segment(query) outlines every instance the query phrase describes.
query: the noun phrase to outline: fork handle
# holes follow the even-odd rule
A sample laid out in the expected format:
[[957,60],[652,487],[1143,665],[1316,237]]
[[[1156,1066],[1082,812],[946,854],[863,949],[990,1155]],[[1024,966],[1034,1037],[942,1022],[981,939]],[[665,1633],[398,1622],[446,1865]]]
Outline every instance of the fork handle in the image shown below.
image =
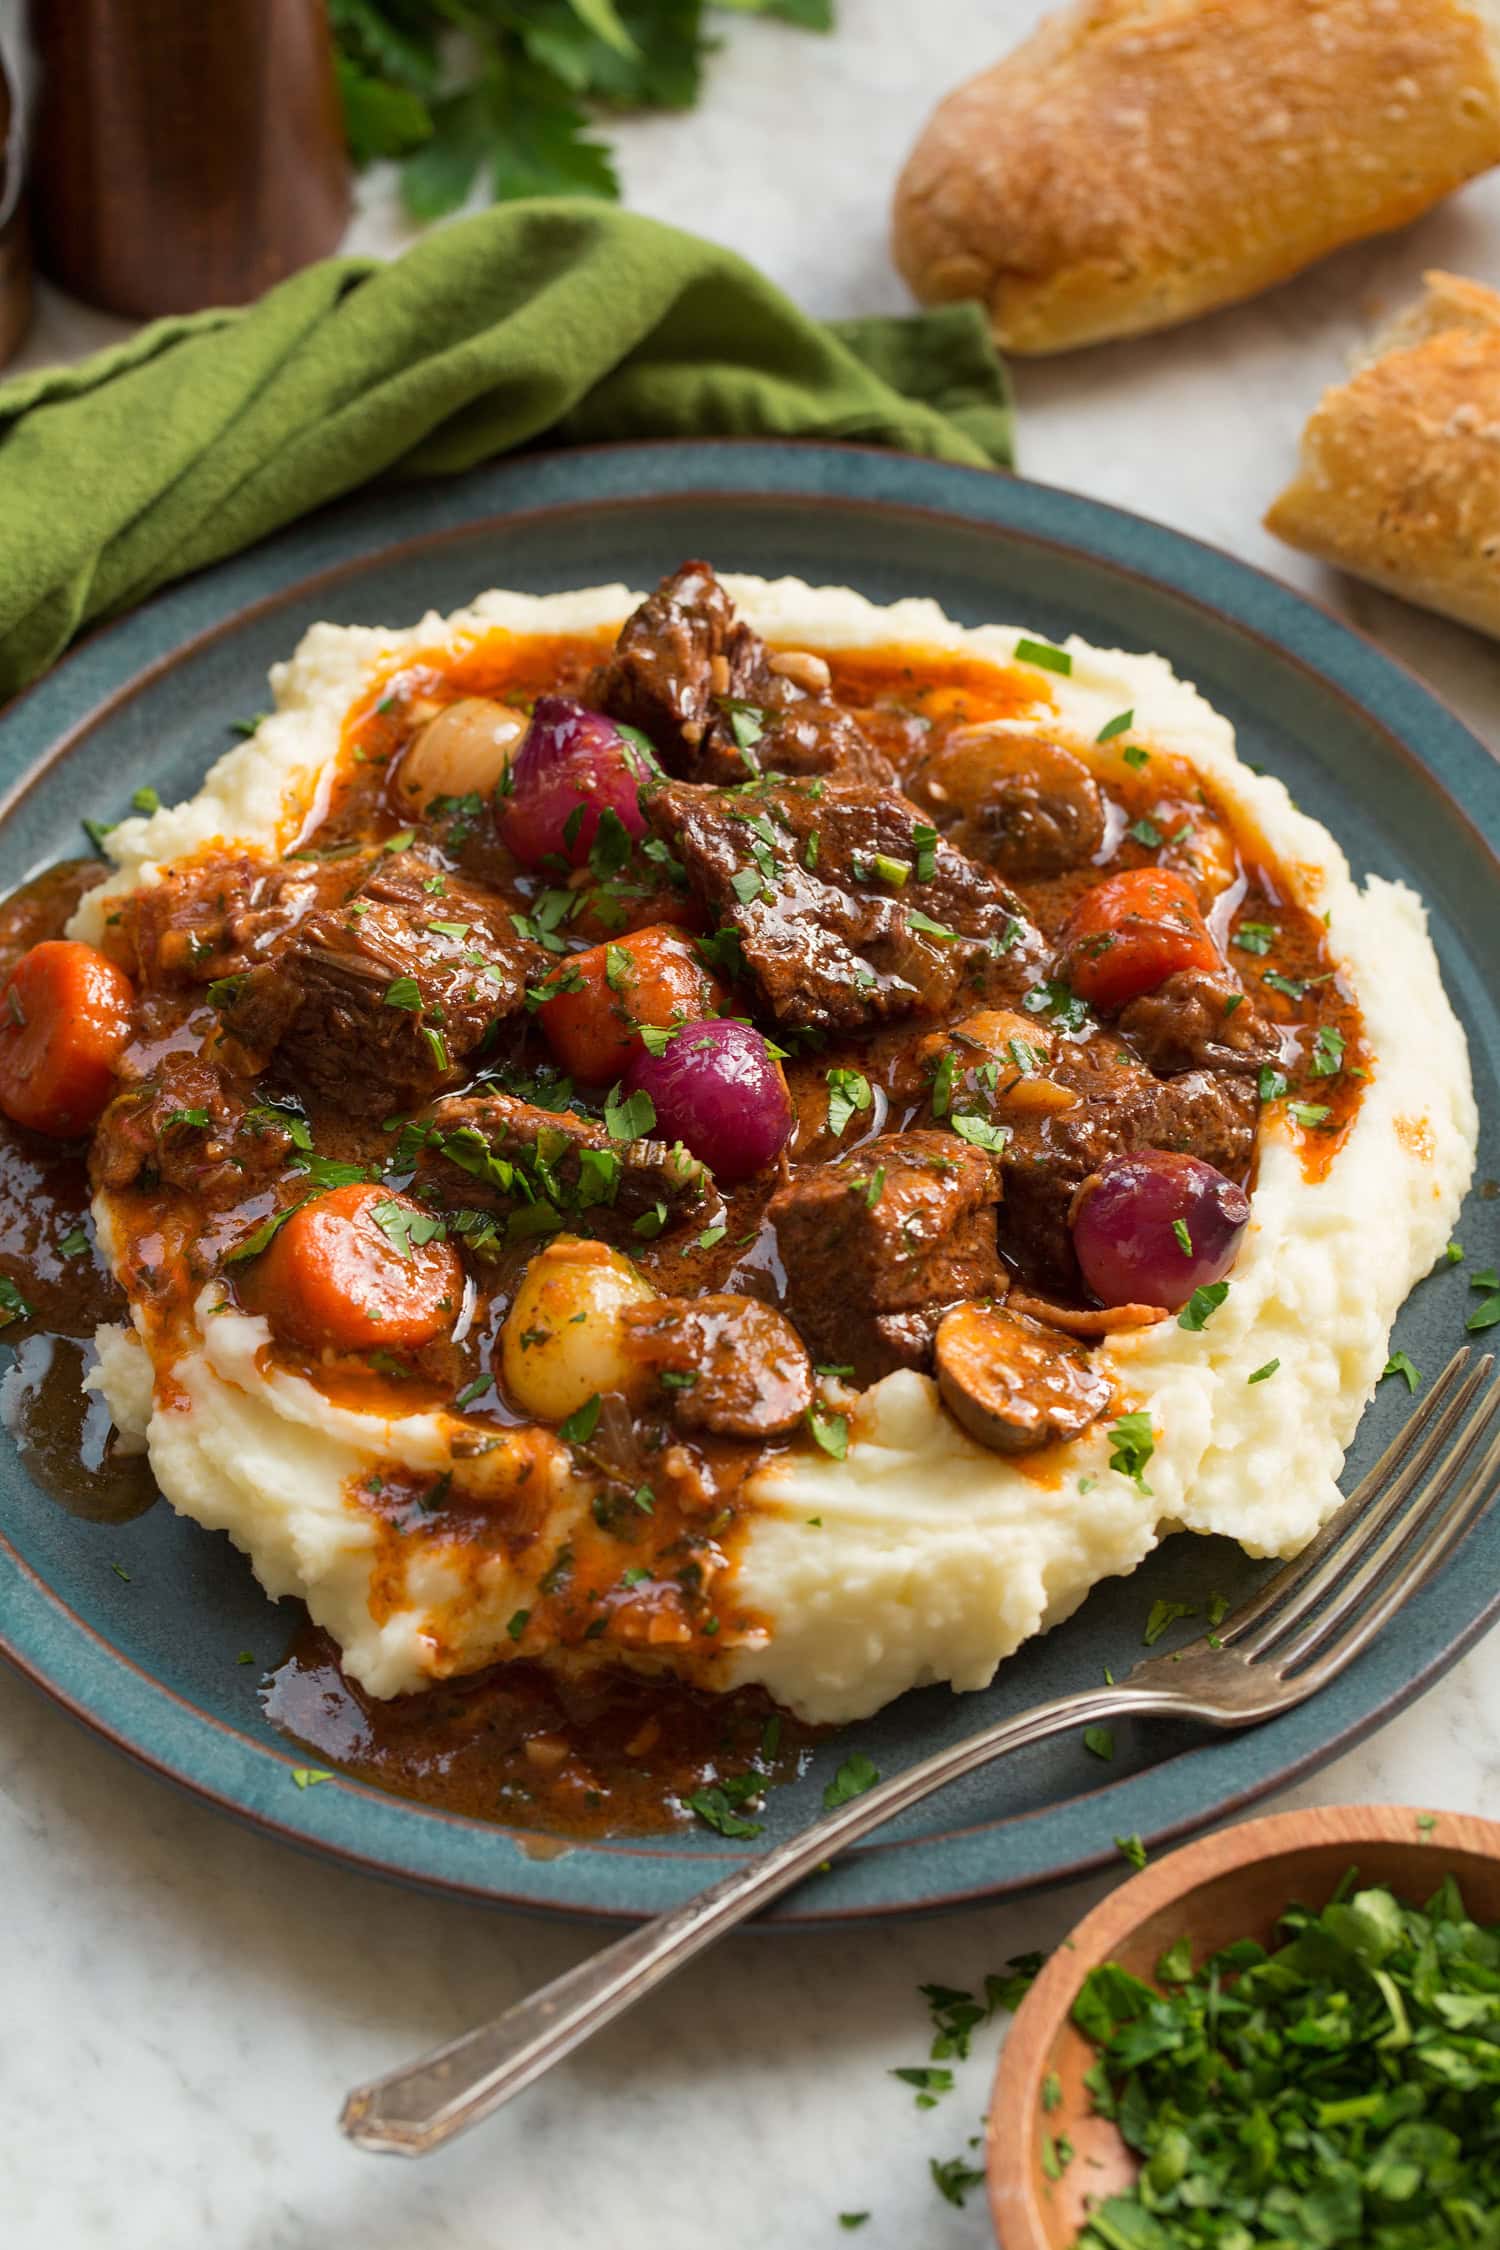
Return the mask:
[[1081,1692],[1038,1707],[935,1754],[850,1801],[826,1818],[608,1946],[487,2023],[349,2094],[340,2121],[345,2134],[363,2148],[415,2157],[441,2146],[512,2098],[721,1936],[883,1823],[999,1755],[1109,1716],[1174,1709],[1175,1697],[1124,1687]]

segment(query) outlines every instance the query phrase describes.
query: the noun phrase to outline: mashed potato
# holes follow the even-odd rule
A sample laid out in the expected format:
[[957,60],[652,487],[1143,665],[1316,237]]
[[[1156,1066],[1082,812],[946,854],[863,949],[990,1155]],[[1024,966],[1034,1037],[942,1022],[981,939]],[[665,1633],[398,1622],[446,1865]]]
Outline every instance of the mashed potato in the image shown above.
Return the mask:
[[[843,1463],[811,1451],[780,1457],[754,1477],[735,1594],[767,1623],[724,1646],[717,1685],[756,1681],[813,1722],[850,1721],[926,1681],[978,1689],[1023,1639],[1068,1615],[1101,1577],[1132,1570],[1169,1528],[1231,1534],[1257,1555],[1295,1552],[1336,1508],[1342,1455],[1385,1364],[1391,1325],[1402,1300],[1443,1251],[1472,1171],[1477,1125],[1464,1039],[1444,994],[1419,900],[1377,877],[1357,888],[1335,840],[1293,806],[1282,784],[1239,763],[1230,725],[1160,659],[1095,650],[1073,639],[1071,677],[1035,670],[1034,725],[1098,764],[1100,726],[1132,707],[1132,739],[1187,758],[1266,843],[1303,904],[1327,919],[1330,949],[1358,995],[1375,1064],[1352,1127],[1322,1180],[1307,1179],[1281,1110],[1265,1117],[1252,1215],[1225,1305],[1199,1334],[1168,1322],[1108,1337],[1095,1362],[1150,1419],[1156,1448],[1141,1478],[1110,1467],[1111,1437],[1101,1424],[1045,1465],[1012,1462],[971,1442],[941,1408],[932,1381],[903,1371],[851,1402],[852,1441]],[[511,1652],[507,1627],[590,1500],[565,1447],[538,1431],[547,1527],[532,1570],[495,1559],[477,1589],[436,1534],[413,1539],[392,1582],[390,1545],[347,1488],[382,1463],[462,1474],[463,1417],[440,1411],[391,1419],[332,1405],[304,1378],[264,1368],[265,1324],[218,1305],[212,1286],[198,1300],[195,1347],[174,1363],[171,1399],[152,1383],[142,1333],[103,1330],[95,1381],[176,1508],[236,1540],[270,1594],[298,1593],[340,1643],[350,1675],[382,1697]],[[109,837],[118,872],[80,905],[70,934],[97,939],[112,898],[214,841],[283,851],[319,814],[348,708],[409,655],[463,651],[498,627],[521,633],[615,628],[640,597],[616,587],[542,599],[490,593],[449,621],[431,617],[404,633],[317,625],[272,680],[277,708],[252,739],[220,760],[189,803],[124,823]],[[877,608],[850,591],[732,577],[724,581],[746,619],[771,640],[817,650],[900,644],[1013,663],[1017,628],[960,629],[924,600]],[[110,1197],[100,1194],[95,1215],[109,1247]]]

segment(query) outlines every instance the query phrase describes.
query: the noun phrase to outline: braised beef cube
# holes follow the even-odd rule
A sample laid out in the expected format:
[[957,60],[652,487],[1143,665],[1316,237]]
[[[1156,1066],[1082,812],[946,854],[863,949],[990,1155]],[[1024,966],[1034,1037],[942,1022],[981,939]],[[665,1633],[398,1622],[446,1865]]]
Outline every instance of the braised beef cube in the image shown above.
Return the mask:
[[1078,1096],[1073,1108],[1017,1117],[1000,1157],[1005,1199],[1000,1224],[1001,1246],[1030,1285],[1066,1296],[1082,1294],[1068,1217],[1076,1190],[1112,1156],[1148,1148],[1180,1150],[1198,1157],[1238,1181],[1249,1172],[1259,1099],[1252,1077],[1199,1070],[1162,1080],[1140,1065],[1111,1033],[1057,1046],[1048,1075]]
[[623,1348],[631,1359],[658,1378],[680,1428],[748,1439],[787,1434],[802,1420],[813,1399],[812,1375],[806,1351],[788,1321],[771,1306],[741,1295],[710,1294],[694,1298],[661,1298],[624,1308]]
[[691,561],[669,575],[626,622],[596,690],[607,713],[644,731],[668,772],[701,782],[740,784],[762,770],[790,773],[832,773],[878,781],[891,779],[889,763],[830,695],[827,663],[807,652],[775,652],[736,615],[730,597],[707,564]]
[[685,866],[691,887],[717,920],[735,933],[745,966],[777,1021],[789,1026],[852,1030],[911,1012],[941,1013],[961,997],[964,984],[1017,994],[1031,981],[1044,949],[1019,900],[1002,882],[939,838],[898,790],[815,782],[773,785],[741,793],[673,783],[653,792],[648,805],[653,825]]
[[1252,1072],[1281,1058],[1281,1039],[1277,1028],[1260,1015],[1236,981],[1188,968],[1175,973],[1154,990],[1130,1003],[1117,1019],[1120,1032],[1151,1070],[1168,1076],[1201,1068],[1219,1071]]
[[226,1209],[261,1191],[284,1170],[295,1144],[290,1126],[271,1105],[248,1105],[221,1069],[197,1055],[179,1052],[166,1055],[152,1077],[118,1094],[101,1116],[89,1152],[90,1178],[96,1189],[164,1185],[182,1190],[210,1209]]
[[930,1362],[933,1335],[942,1313],[957,1302],[1003,1292],[1006,1283],[996,1244],[996,1209],[1001,1187],[990,1156],[948,1133],[919,1130],[877,1137],[848,1159],[799,1173],[773,1197],[768,1207],[786,1277],[786,1308],[818,1365],[848,1367],[862,1386],[901,1366],[924,1366]]
[[522,1007],[527,982],[543,973],[547,955],[515,934],[507,907],[495,894],[461,879],[418,850],[379,856],[359,886],[336,907],[321,909],[298,927],[287,945],[268,963],[251,971],[223,1010],[225,1030],[261,1057],[275,1059],[299,1088],[356,1116],[377,1116],[419,1104],[466,1075],[459,1066],[486,1048],[499,1025]]
[[612,1138],[604,1125],[569,1109],[547,1110],[500,1092],[441,1098],[418,1122],[426,1131],[420,1169],[440,1185],[445,1200],[505,1213],[505,1239],[516,1240],[565,1228],[572,1233],[640,1244],[691,1220],[699,1225],[713,1185],[705,1167],[680,1146],[646,1139],[623,1142]]
[[137,983],[149,987],[183,988],[245,973],[267,958],[319,904],[323,892],[319,869],[305,861],[264,862],[246,854],[218,855],[165,870],[159,883],[138,888],[121,900],[119,927]]

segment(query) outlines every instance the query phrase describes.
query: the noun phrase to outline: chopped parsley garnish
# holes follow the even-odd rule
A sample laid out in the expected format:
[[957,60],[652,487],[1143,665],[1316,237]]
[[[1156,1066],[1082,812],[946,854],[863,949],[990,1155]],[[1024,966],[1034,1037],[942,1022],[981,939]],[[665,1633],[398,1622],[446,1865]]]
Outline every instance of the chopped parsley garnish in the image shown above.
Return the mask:
[[1185,1256],[1193,1256],[1193,1246],[1190,1232],[1186,1221],[1179,1217],[1172,1221],[1172,1232],[1179,1248]]
[[842,1461],[846,1458],[849,1442],[848,1417],[815,1404],[808,1409],[806,1419],[811,1434],[818,1446],[835,1460]]
[[873,1095],[869,1082],[863,1074],[851,1068],[835,1067],[826,1072],[829,1091],[827,1123],[829,1131],[836,1136],[842,1135],[851,1118],[872,1107]]
[[961,941],[961,933],[937,921],[917,907],[907,908],[907,920],[909,927],[921,933],[943,941],[952,943]]
[[642,1089],[627,1097],[617,1085],[607,1097],[604,1110],[604,1123],[611,1138],[623,1142],[631,1142],[647,1136],[656,1121],[656,1112],[651,1096]]
[[1178,1315],[1178,1327],[1192,1333],[1201,1332],[1215,1311],[1223,1304],[1229,1292],[1230,1285],[1226,1280],[1203,1285],[1195,1289],[1187,1304]]
[[559,1425],[558,1435],[567,1444],[586,1444],[593,1436],[600,1418],[601,1398],[596,1392]]
[[[722,1784],[692,1792],[683,1802],[708,1827],[726,1838],[738,1840],[755,1838],[763,1832],[763,1823],[748,1821],[735,1811],[731,1801],[730,1784]],[[762,1777],[746,1776],[739,1779],[753,1783],[761,1782]],[[740,1792],[741,1796],[758,1793],[756,1787]]]
[[1022,636],[1016,643],[1014,652],[1016,660],[1030,663],[1040,668],[1065,676],[1071,675],[1074,662],[1070,653],[1054,645]]
[[1096,736],[1097,743],[1106,743],[1129,730],[1134,721],[1134,710],[1131,708],[1116,715],[1103,725]]
[[383,1003],[387,1006],[406,1011],[420,1011],[423,1005],[421,990],[415,978],[408,976],[394,979],[388,985],[383,996]]
[[1120,1416],[1111,1426],[1109,1432],[1112,1443],[1108,1466],[1134,1480],[1145,1494],[1148,1489],[1144,1483],[1144,1470],[1156,1447],[1149,1411],[1140,1409]]
[[1256,1384],[1269,1379],[1277,1372],[1281,1363],[1279,1357],[1272,1359],[1246,1377],[1248,1384]]
[[1408,1905],[1386,1888],[1360,1889],[1352,1868],[1319,1913],[1294,1904],[1282,1916],[1271,1949],[1247,1935],[1193,1966],[1191,1947],[1180,1941],[1159,1961],[1155,1986],[1110,1961],[1085,1978],[1071,2014],[1098,2054],[1084,2078],[1097,2113],[1113,2120],[1141,2166],[1135,2184],[1094,2204],[1078,2236],[1079,2250],[1255,2250],[1260,2244],[1286,2250],[1489,2250],[1500,2205],[1500,2144],[1494,2117],[1500,2058],[1496,2004],[1500,1930],[1473,1921],[1451,1873],[1422,1906]]
[[292,1778],[299,1791],[333,1780],[334,1776],[330,1770],[305,1767],[293,1767]]
[[1088,1007],[1064,980],[1053,978],[1032,987],[1022,995],[1022,1006],[1028,1013],[1048,1016],[1060,1029],[1071,1031],[1080,1029],[1088,1020]]
[[1136,1871],[1144,1869],[1148,1862],[1148,1852],[1139,1834],[1132,1834],[1124,1837],[1116,1836],[1113,1840],[1117,1850]]
[[934,1119],[940,1119],[948,1114],[956,1071],[956,1056],[951,1048],[945,1050],[938,1064],[934,1075],[930,1098],[931,1111]]
[[1422,1375],[1406,1353],[1398,1350],[1390,1355],[1382,1371],[1381,1380],[1394,1375],[1405,1380],[1409,1393],[1415,1393],[1422,1380]]
[[1154,821],[1145,816],[1131,824],[1127,831],[1130,836],[1146,848],[1157,848],[1163,843],[1163,833]]
[[141,815],[150,816],[160,809],[161,801],[159,793],[154,786],[147,784],[136,789],[132,794],[131,803],[134,810]]
[[1265,971],[1262,980],[1265,985],[1294,1001],[1299,1001],[1304,998],[1308,987],[1307,980],[1288,977],[1278,971]]
[[199,1107],[172,1110],[163,1119],[162,1128],[164,1132],[178,1126],[198,1130],[207,1130],[210,1124],[210,1117],[206,1109]]
[[445,1220],[436,1214],[421,1211],[415,1205],[393,1197],[382,1200],[370,1207],[370,1215],[406,1261],[411,1261],[415,1248],[445,1238],[447,1231]]
[[893,2068],[888,2075],[917,2089],[917,2106],[924,2108],[935,2107],[939,2096],[952,2091],[955,2082],[952,2070],[941,2066],[925,2065]]
[[914,855],[914,873],[919,882],[931,881],[935,876],[938,835],[935,827],[920,823],[914,826],[912,833],[912,844]]
[[1131,744],[1124,747],[1121,754],[1126,764],[1135,770],[1141,769],[1149,760],[1149,752],[1138,745]]
[[823,1789],[823,1803],[826,1810],[833,1810],[865,1793],[881,1779],[880,1773],[868,1756],[856,1751],[843,1761],[834,1777]]
[[89,1249],[89,1239],[85,1229],[80,1226],[72,1229],[62,1237],[57,1246],[60,1255],[70,1259],[86,1255]]
[[1500,1293],[1487,1298],[1467,1317],[1465,1325],[1468,1332],[1481,1333],[1500,1322]]
[[1253,955],[1262,956],[1268,954],[1278,934],[1272,925],[1251,921],[1241,923],[1230,939],[1233,945]]
[[1198,1615],[1196,1604],[1158,1598],[1152,1605],[1143,1634],[1145,1646],[1153,1646],[1175,1622]]
[[854,2231],[867,2223],[871,2215],[869,2211],[859,2211],[857,2212],[842,2212],[838,2214],[838,2225],[846,2231]]
[[882,853],[876,853],[871,864],[876,876],[891,887],[899,889],[905,886],[912,872],[912,862]]
[[1288,1091],[1288,1080],[1282,1072],[1268,1064],[1261,1066],[1258,1078],[1258,1090],[1261,1101],[1266,1102],[1278,1099]]
[[977,2169],[960,2154],[943,2162],[929,2158],[929,2168],[933,2181],[939,2192],[948,2203],[963,2209],[967,2194],[973,2189],[983,2184],[985,2175],[982,2169]]
[[226,1254],[224,1262],[228,1264],[242,1261],[258,1255],[265,1250],[280,1229],[300,1207],[300,1203],[293,1203],[271,1214],[258,1225],[231,1250]]
[[1306,1129],[1317,1129],[1327,1121],[1332,1112],[1328,1105],[1297,1102],[1288,1102],[1288,1113],[1298,1124]]
[[951,1128],[955,1134],[970,1144],[995,1154],[1003,1148],[1011,1137],[1009,1128],[994,1124],[974,1113],[954,1114],[951,1120]]
[[590,871],[599,882],[606,882],[618,875],[628,862],[631,852],[631,836],[619,815],[609,806],[600,812],[597,828],[589,848],[588,859]]
[[1343,1066],[1346,1042],[1343,1034],[1336,1027],[1326,1025],[1319,1028],[1315,1040],[1311,1068],[1314,1076],[1330,1077],[1338,1074]]
[[1115,1752],[1115,1738],[1112,1729],[1101,1725],[1092,1725],[1084,1729],[1083,1741],[1087,1750],[1102,1760],[1108,1761],[1113,1759]]
[[452,1402],[454,1410],[462,1410],[466,1408],[491,1387],[491,1376],[481,1375],[474,1378],[457,1393]]
[[530,1611],[526,1609],[517,1609],[509,1618],[506,1629],[513,1642],[518,1642],[523,1636],[530,1618]]

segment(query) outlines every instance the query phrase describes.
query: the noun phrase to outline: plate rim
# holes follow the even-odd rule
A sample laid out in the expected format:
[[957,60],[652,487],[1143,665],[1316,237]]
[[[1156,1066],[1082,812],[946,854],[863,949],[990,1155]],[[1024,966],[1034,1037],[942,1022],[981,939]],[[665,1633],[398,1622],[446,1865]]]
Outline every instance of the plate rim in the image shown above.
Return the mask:
[[[0,709],[0,758],[20,719],[103,663],[106,684],[0,793],[0,825],[116,710],[213,642],[231,637],[248,622],[388,563],[394,555],[473,537],[517,519],[697,501],[841,506],[852,513],[910,513],[992,531],[1144,586],[1263,646],[1378,731],[1416,781],[1434,793],[1500,875],[1500,817],[1474,815],[1435,764],[1348,680],[1230,604],[1210,598],[1149,562],[1135,564],[1081,536],[1093,525],[1188,558],[1194,553],[1317,628],[1316,637],[1378,669],[1445,721],[1445,752],[1495,789],[1498,770],[1485,745],[1433,687],[1361,629],[1256,565],[1153,519],[1047,484],[837,441],[705,438],[631,441],[552,450],[487,464],[463,477],[422,479],[383,493],[414,516],[436,494],[460,510],[455,519],[366,547],[347,545],[369,491],[300,519],[251,549],[160,590],[144,604],[90,628],[49,671]],[[0,1616],[0,1659],[80,1723],[145,1770],[267,1833],[369,1874],[500,1907],[578,1920],[636,1923],[655,1908],[548,1896],[411,1863],[420,1853],[382,1855],[236,1794],[114,1722],[12,1638]],[[1158,1820],[1149,1841],[1169,1843],[1280,1788],[1357,1743],[1420,1695],[1485,1633],[1500,1608],[1500,1589],[1401,1684],[1327,1738],[1245,1780],[1228,1796]],[[755,1925],[765,1929],[835,1927],[895,1915],[933,1913],[1079,1878],[1115,1863],[1115,1851],[1102,1845],[1044,1866],[951,1890],[798,1910],[795,1899]],[[94,1644],[106,1663],[126,1666],[152,1696],[171,1699],[191,1725],[229,1736],[242,1756],[291,1770],[299,1761],[218,1719],[138,1665],[41,1578],[0,1529],[0,1558],[52,1613]],[[1212,1746],[1209,1736],[1132,1773],[1051,1804],[923,1837],[870,1842],[849,1858],[943,1848],[963,1835],[1018,1832],[1041,1818],[1159,1777]],[[611,462],[715,462],[712,482],[667,481],[506,506],[504,490]],[[445,1831],[462,1830],[513,1847],[518,1831],[405,1800],[341,1774],[339,1791]],[[897,491],[822,488],[813,474],[766,485],[756,472],[772,456],[796,466],[828,458],[877,464]],[[294,553],[344,530],[343,553],[236,606],[232,590],[279,546]],[[117,659],[146,626],[165,624],[206,597],[218,612],[121,672]],[[621,1838],[608,1848],[611,1864],[640,1855],[723,1873],[745,1855],[663,1849]],[[1003,504],[1020,494],[1021,502],[1063,519],[1042,531]],[[460,512],[475,484],[495,503]],[[297,1802],[310,1811],[316,1795],[304,1789]],[[731,473],[746,455],[742,482]]]

